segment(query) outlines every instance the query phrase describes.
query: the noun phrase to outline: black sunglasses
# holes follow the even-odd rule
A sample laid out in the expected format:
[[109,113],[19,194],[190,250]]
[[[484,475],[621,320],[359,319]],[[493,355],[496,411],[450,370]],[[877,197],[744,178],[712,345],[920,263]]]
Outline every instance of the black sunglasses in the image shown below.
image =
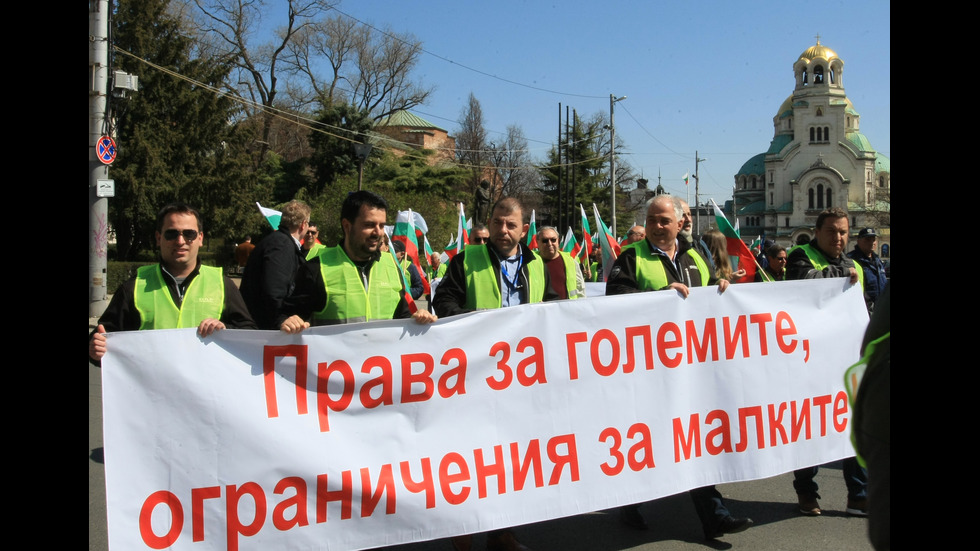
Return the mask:
[[182,236],[187,243],[195,240],[200,233],[196,230],[190,229],[182,230],[170,229],[164,231],[163,234],[164,239],[171,241],[176,240],[178,236]]

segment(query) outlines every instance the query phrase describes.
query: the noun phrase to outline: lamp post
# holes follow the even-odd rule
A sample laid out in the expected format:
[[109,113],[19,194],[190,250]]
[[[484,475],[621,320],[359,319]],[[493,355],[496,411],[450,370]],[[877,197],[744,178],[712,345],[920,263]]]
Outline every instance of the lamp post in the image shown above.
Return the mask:
[[363,170],[363,163],[370,154],[373,147],[371,144],[353,143],[355,154],[359,161],[358,191],[362,190]]
[[614,94],[610,94],[610,138],[611,142],[610,147],[610,165],[611,197],[611,230],[614,236],[619,236],[616,232],[616,184],[615,161],[615,141],[614,118],[614,104],[619,101],[626,99],[626,96],[616,98]]

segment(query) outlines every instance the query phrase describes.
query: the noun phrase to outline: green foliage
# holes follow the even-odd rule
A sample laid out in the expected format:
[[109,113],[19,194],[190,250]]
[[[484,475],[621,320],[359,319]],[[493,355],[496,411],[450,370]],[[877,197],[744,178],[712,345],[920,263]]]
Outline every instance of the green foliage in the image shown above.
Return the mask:
[[[591,204],[595,202],[606,222],[609,216],[606,195],[608,188],[608,156],[600,153],[602,130],[598,121],[586,124],[576,115],[575,123],[560,143],[560,156],[558,149],[552,148],[547,161],[540,171],[544,181],[543,209],[556,218],[559,211],[559,179],[563,191],[569,189],[569,182],[574,180],[574,195],[571,205],[572,211],[564,223],[555,219],[547,220],[548,224],[571,225],[575,228],[580,227],[578,205],[582,203],[591,219]],[[565,163],[571,163],[566,171]],[[562,190],[562,199],[566,201]],[[567,202],[563,209],[568,207]]]
[[139,58],[163,67],[180,76],[159,70],[127,55],[115,54],[114,63],[117,68],[139,76],[140,88],[124,99],[115,99],[110,113],[117,125],[115,132],[119,152],[112,169],[117,193],[109,202],[109,216],[118,240],[118,259],[133,259],[143,250],[154,248],[155,217],[159,209],[169,202],[182,201],[201,210],[205,232],[230,233],[245,231],[237,219],[245,197],[254,205],[256,190],[262,190],[253,172],[247,169],[247,146],[253,137],[229,123],[238,105],[223,94],[215,94],[211,87],[219,88],[229,73],[229,65],[218,60],[190,57],[196,48],[178,19],[169,13],[167,0],[119,0],[113,20],[113,40],[115,45]]
[[309,140],[314,153],[310,156],[310,166],[315,174],[311,187],[312,193],[319,193],[332,186],[337,179],[358,171],[359,161],[354,152],[354,143],[365,143],[366,133],[373,128],[373,121],[368,110],[360,110],[353,106],[341,103],[333,103],[321,108],[316,115],[316,119],[319,124],[318,131],[311,133]]

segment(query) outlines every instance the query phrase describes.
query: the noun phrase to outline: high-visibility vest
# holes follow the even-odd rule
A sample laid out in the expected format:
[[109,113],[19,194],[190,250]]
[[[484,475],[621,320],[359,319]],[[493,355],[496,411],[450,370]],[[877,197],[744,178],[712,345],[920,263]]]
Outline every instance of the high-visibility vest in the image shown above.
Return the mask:
[[563,261],[565,269],[565,284],[567,291],[567,295],[569,299],[576,299],[580,298],[578,294],[578,285],[576,275],[576,269],[575,260],[567,253],[559,250],[559,254]]
[[224,306],[224,280],[221,268],[201,265],[198,275],[191,281],[186,290],[180,308],[176,305],[163,276],[160,264],[140,267],[137,271],[134,296],[134,303],[141,320],[139,330],[183,328],[196,328],[206,318],[220,319]]
[[[466,284],[466,307],[470,309],[494,309],[502,307],[502,297],[499,280],[490,261],[489,248],[483,245],[468,245],[465,250],[464,263],[464,269]],[[544,269],[543,262],[535,255],[537,262],[528,263],[528,296],[531,303],[542,302],[544,295]]]
[[[824,269],[830,265],[824,254],[814,247],[809,244],[805,244],[798,247],[803,250],[811,264],[819,271]],[[862,289],[864,289],[864,269],[852,261],[852,262],[858,275],[858,279]]]
[[[658,254],[654,254],[647,240],[641,240],[628,246],[636,249],[636,275],[637,285],[640,290],[659,290],[667,287],[668,283],[666,271],[663,265],[665,257]],[[710,271],[706,263],[699,253],[693,247],[684,252],[694,259],[701,277],[700,286],[706,286],[710,278]]]
[[322,248],[318,255],[321,273],[327,295],[325,307],[320,311],[314,313],[314,325],[326,325],[351,323],[382,319],[392,319],[401,297],[401,269],[389,254],[383,254],[380,260],[373,263],[370,269],[368,286],[366,290],[359,270],[340,246]]

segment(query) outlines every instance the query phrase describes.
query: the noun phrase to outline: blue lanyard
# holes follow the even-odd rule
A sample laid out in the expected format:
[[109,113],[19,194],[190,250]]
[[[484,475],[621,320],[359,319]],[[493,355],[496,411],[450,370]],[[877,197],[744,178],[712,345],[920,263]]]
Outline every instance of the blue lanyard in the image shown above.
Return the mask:
[[503,258],[501,259],[500,266],[504,281],[513,289],[520,289],[519,281],[518,283],[523,260],[522,254],[518,256],[518,264],[516,272],[512,279],[504,264]]

